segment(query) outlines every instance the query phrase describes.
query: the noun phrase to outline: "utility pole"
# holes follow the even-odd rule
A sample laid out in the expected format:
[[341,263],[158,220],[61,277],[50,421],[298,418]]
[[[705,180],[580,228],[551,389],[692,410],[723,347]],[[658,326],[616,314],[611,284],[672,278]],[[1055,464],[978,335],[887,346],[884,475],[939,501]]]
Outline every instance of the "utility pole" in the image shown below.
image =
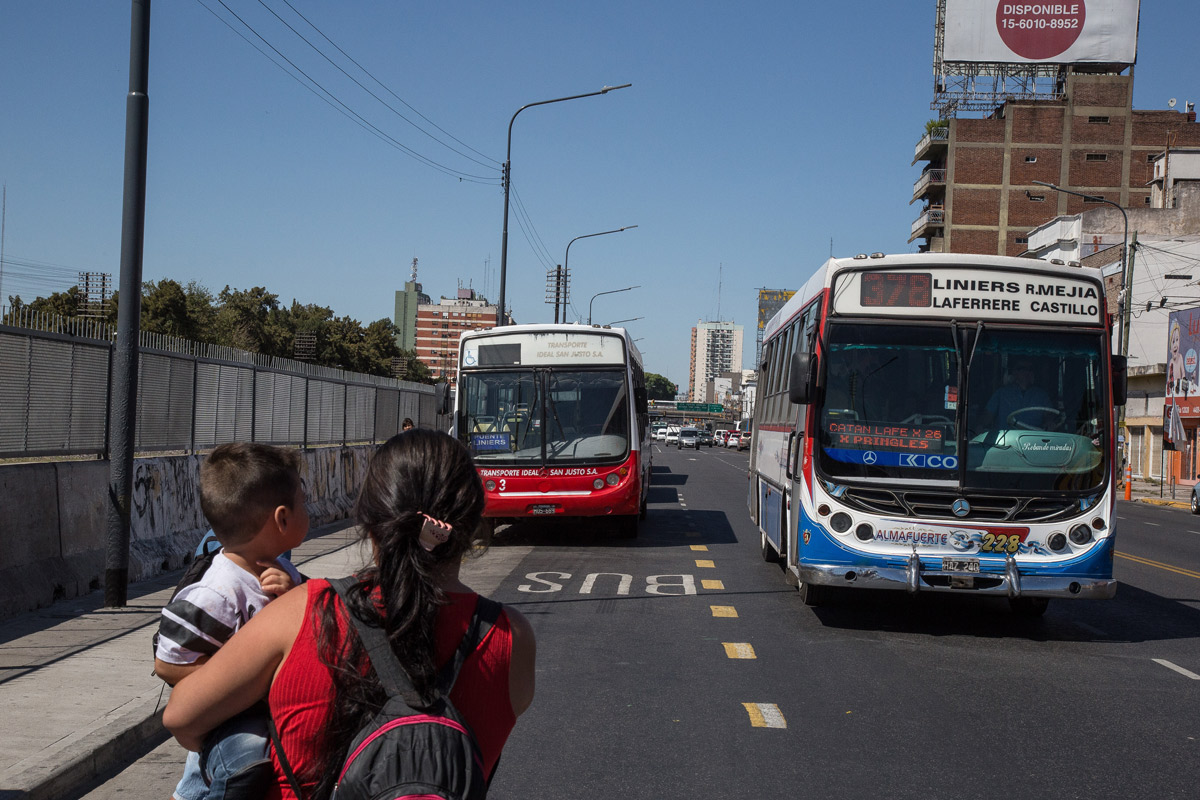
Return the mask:
[[105,607],[124,607],[127,601],[134,441],[135,435],[142,270],[144,235],[148,118],[148,68],[151,0],[132,0],[129,91],[127,95],[121,252],[120,297],[117,338],[114,344],[109,432],[110,481],[107,508]]

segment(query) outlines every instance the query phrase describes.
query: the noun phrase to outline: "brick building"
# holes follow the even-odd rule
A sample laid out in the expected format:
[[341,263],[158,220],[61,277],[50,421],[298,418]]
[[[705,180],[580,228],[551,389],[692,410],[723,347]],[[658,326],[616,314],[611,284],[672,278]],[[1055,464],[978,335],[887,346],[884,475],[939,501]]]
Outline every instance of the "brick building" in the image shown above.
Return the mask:
[[1200,147],[1200,129],[1194,112],[1132,110],[1133,75],[1066,73],[1061,100],[1009,100],[983,119],[951,118],[928,132],[917,145],[913,163],[927,162],[914,186],[912,203],[921,202],[921,213],[912,226],[909,241],[921,240],[921,251],[1009,255],[1019,256],[1027,250],[1028,231],[1063,214],[1075,214],[1102,205],[1032,183],[1035,179],[1116,202],[1127,209],[1150,207],[1155,160],[1169,147]]
[[454,298],[441,297],[438,303],[422,304],[417,307],[415,333],[417,358],[428,367],[436,380],[445,380],[453,386],[456,382],[457,350],[460,335],[464,331],[494,327],[498,320],[498,306],[491,304],[471,289],[459,289]]

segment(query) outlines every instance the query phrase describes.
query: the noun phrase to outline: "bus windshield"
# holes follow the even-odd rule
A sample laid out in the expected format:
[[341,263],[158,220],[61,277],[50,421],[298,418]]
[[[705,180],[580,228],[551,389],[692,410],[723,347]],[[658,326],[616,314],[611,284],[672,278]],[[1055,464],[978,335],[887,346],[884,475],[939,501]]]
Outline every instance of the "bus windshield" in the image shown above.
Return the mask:
[[1107,353],[1101,333],[958,326],[960,341],[956,347],[954,327],[943,325],[862,324],[839,322],[829,324],[817,466],[831,479],[923,480],[960,483],[963,489],[1010,492],[1017,491],[1092,490],[1104,483],[1105,421],[1102,363]]
[[462,394],[460,430],[477,463],[531,466],[563,466],[575,464],[618,463],[628,456],[630,445],[630,411],[625,370],[579,370],[546,368],[497,372],[463,372],[459,389]]

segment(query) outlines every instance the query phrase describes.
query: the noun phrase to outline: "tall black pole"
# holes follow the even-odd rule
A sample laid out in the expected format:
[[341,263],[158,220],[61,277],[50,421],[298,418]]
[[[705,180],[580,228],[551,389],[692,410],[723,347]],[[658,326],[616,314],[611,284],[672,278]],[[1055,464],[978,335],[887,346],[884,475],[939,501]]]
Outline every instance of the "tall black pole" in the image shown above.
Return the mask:
[[126,125],[118,328],[114,351],[110,407],[109,442],[110,478],[107,514],[105,601],[107,607],[125,607],[127,599],[134,439],[137,390],[139,331],[145,207],[148,113],[148,72],[150,17],[150,0],[132,0],[129,91],[126,102]]

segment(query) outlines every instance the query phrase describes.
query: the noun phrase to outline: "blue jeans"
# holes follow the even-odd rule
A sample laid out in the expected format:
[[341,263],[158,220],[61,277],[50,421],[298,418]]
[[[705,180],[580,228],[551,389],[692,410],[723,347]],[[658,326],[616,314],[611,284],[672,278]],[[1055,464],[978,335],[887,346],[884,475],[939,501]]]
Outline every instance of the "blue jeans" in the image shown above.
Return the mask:
[[209,735],[201,753],[189,753],[185,766],[184,774],[174,792],[174,800],[247,800],[260,798],[274,778],[265,712],[255,709],[250,709],[224,723]]

